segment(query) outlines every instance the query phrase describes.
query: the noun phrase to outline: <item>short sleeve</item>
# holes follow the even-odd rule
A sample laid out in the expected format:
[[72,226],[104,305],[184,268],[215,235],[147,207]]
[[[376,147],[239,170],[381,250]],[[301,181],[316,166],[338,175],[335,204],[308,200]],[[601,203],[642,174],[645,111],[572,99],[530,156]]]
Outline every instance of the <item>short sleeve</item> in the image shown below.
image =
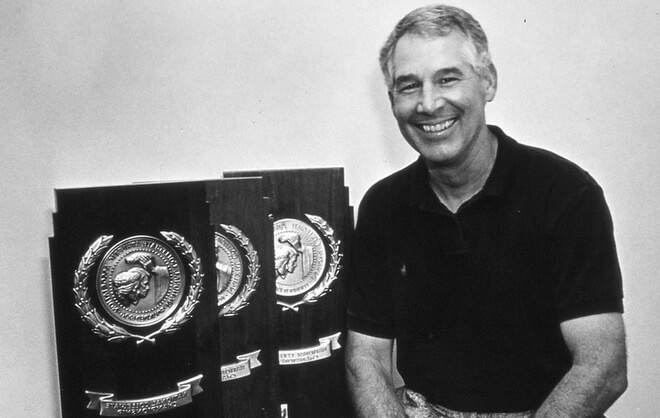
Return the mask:
[[549,258],[550,269],[555,287],[555,307],[559,321],[608,312],[623,312],[623,297],[621,273],[614,239],[612,219],[603,195],[602,189],[595,184],[589,184],[575,199],[566,209],[551,232],[551,242]]

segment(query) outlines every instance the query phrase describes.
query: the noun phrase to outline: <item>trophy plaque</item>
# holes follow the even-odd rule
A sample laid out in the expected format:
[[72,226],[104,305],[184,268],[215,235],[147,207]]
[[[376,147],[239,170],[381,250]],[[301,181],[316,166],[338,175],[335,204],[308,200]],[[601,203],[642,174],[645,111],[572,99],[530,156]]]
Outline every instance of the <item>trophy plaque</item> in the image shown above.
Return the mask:
[[220,348],[221,365],[218,376],[222,383],[224,417],[279,417],[278,351],[275,344],[276,326],[275,282],[269,279],[273,274],[273,234],[272,223],[268,217],[268,200],[263,179],[256,177],[226,179],[207,182],[207,199],[209,203],[211,223],[215,226],[215,275],[218,312],[218,331],[221,343]]
[[214,271],[215,249],[205,182],[193,182],[56,190],[57,212],[53,215],[54,235],[50,240],[52,280],[62,412],[64,417],[124,416],[217,417],[222,409],[221,385],[217,375],[220,362],[217,326],[218,306]]
[[339,168],[313,169],[237,172],[224,173],[225,178],[247,176],[262,176],[270,193],[270,216],[273,221],[274,270],[265,278],[275,284],[277,334],[275,340],[278,352],[281,416],[297,418],[349,416],[343,364],[343,349],[345,334],[346,286],[342,266],[345,261],[352,230],[352,216],[348,201],[348,190],[344,185],[343,170]]

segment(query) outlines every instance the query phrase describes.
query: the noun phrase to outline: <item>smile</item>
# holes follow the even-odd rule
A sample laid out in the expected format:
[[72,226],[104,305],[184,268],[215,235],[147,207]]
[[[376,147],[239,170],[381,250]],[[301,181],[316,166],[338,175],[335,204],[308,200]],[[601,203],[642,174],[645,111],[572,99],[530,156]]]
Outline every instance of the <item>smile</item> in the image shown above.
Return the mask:
[[443,131],[451,127],[457,121],[457,117],[438,124],[430,125],[426,124],[420,125],[422,129],[426,132],[433,132],[435,133]]

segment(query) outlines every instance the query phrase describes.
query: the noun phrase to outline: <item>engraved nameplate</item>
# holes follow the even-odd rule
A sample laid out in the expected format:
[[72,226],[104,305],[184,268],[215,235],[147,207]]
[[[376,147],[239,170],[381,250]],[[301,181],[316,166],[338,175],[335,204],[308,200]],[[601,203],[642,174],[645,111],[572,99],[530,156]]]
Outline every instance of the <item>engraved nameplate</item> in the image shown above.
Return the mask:
[[221,380],[223,382],[237,379],[249,376],[251,374],[251,370],[262,365],[261,364],[258,359],[261,349],[256,351],[236,356],[238,362],[233,363],[221,366]]
[[203,391],[199,384],[203,376],[201,374],[190,379],[176,383],[179,389],[176,391],[148,398],[127,400],[116,400],[113,393],[102,393],[85,391],[90,400],[86,408],[91,409],[99,410],[99,415],[104,416],[140,416],[153,414],[169,410],[191,403],[193,396]]
[[279,350],[279,365],[292,365],[312,362],[327,358],[332,355],[332,351],[341,348],[339,341],[342,332],[338,332],[338,333],[325,337],[319,339],[319,345],[313,347],[291,350]]

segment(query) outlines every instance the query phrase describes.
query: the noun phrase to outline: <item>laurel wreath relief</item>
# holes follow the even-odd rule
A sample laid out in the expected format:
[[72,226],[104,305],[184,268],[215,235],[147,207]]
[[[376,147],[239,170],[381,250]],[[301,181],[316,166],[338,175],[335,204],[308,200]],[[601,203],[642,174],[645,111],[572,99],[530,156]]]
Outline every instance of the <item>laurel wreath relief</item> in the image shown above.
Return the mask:
[[237,296],[227,303],[222,306],[218,316],[230,316],[237,315],[237,311],[243,308],[249,304],[249,300],[255,291],[260,279],[260,267],[258,255],[249,239],[245,236],[241,230],[231,225],[220,224],[224,230],[235,238],[245,252],[246,257],[248,261],[248,271],[246,275],[246,282]]
[[278,300],[278,304],[283,306],[283,310],[290,309],[297,311],[299,306],[303,304],[311,304],[315,303],[323,296],[332,290],[330,287],[335,280],[337,280],[338,273],[341,268],[340,262],[343,255],[339,251],[341,241],[335,239],[335,234],[333,229],[324,219],[319,216],[308,214],[304,215],[313,223],[326,239],[331,252],[328,268],[322,279],[312,289],[308,291],[300,301],[291,304]]
[[177,252],[185,258],[191,279],[188,295],[180,307],[173,315],[166,319],[158,330],[146,336],[131,333],[122,326],[107,322],[90,303],[88,280],[90,271],[98,259],[105,251],[113,239],[112,235],[100,236],[88,249],[82,258],[74,274],[74,285],[75,305],[83,320],[92,327],[92,331],[101,337],[107,338],[109,342],[120,342],[132,338],[136,339],[137,344],[147,341],[155,344],[154,337],[161,333],[172,333],[180,329],[182,325],[192,317],[192,312],[198,301],[203,288],[202,281],[201,262],[191,245],[179,234],[172,232],[161,231],[161,235],[173,246]]

